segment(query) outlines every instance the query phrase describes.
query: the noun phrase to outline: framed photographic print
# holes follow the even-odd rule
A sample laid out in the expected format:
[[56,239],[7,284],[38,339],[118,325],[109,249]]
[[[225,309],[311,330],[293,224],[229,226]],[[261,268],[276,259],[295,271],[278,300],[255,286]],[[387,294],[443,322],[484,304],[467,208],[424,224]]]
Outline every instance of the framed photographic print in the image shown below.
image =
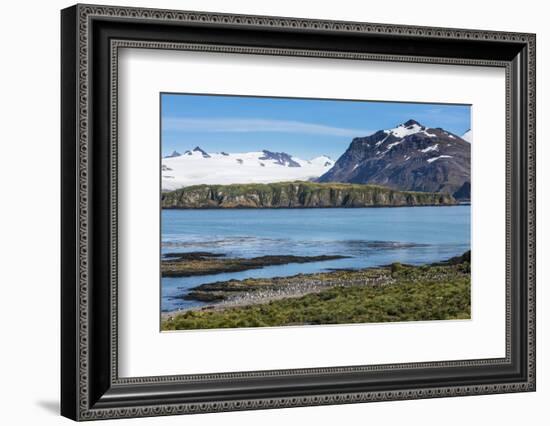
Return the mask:
[[76,420],[84,420],[530,391],[535,391],[535,38],[531,34],[84,5],[62,10],[62,414]]

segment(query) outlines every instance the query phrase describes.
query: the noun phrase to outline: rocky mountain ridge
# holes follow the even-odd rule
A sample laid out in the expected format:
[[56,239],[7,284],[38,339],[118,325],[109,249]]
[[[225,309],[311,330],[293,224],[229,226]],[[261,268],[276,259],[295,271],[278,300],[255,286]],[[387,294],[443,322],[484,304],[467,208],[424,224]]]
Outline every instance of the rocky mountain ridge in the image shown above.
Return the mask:
[[331,182],[375,184],[401,190],[449,193],[462,200],[468,200],[470,196],[470,144],[459,136],[440,128],[429,128],[412,119],[392,129],[378,131],[369,136],[354,138],[348,148],[331,169],[319,178],[319,182]]
[[239,153],[215,152],[208,152],[198,146],[192,150],[188,150],[181,154],[175,151],[163,158],[161,167],[163,191],[169,191],[188,186],[202,184],[227,184],[266,183],[297,180],[314,180],[329,170],[334,163],[332,159],[324,155],[308,160],[301,159],[284,152],[275,152],[267,150]]

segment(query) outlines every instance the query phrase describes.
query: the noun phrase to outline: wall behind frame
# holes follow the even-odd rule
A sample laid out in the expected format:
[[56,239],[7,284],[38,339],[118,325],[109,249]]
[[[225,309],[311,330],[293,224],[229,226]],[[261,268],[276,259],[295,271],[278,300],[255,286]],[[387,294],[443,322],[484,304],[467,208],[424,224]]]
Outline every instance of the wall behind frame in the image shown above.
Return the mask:
[[[2,63],[0,83],[0,136],[0,180],[2,187],[2,207],[0,225],[0,284],[0,325],[2,334],[1,377],[2,416],[9,425],[30,424],[57,425],[71,422],[58,416],[59,394],[59,144],[59,9],[72,5],[70,1],[53,0],[48,2],[30,1],[5,3],[2,10],[3,23],[0,28],[2,44]],[[473,0],[445,3],[434,0],[367,2],[344,0],[336,2],[277,0],[258,2],[247,0],[131,0],[102,0],[103,4],[197,10],[420,25],[533,32],[537,33],[538,171],[537,235],[538,253],[538,391],[534,393],[354,405],[201,415],[197,416],[108,421],[101,424],[194,425],[271,425],[308,423],[317,425],[352,424],[376,424],[439,425],[443,422],[448,426],[476,424],[482,418],[503,426],[527,423],[543,424],[550,395],[549,343],[550,339],[550,292],[544,284],[550,281],[550,227],[544,218],[550,216],[550,203],[544,189],[550,186],[550,169],[545,164],[550,158],[550,146],[543,142],[550,137],[541,117],[550,116],[550,92],[545,76],[550,75],[550,34],[543,3],[535,0],[513,1],[506,0],[481,2]]]

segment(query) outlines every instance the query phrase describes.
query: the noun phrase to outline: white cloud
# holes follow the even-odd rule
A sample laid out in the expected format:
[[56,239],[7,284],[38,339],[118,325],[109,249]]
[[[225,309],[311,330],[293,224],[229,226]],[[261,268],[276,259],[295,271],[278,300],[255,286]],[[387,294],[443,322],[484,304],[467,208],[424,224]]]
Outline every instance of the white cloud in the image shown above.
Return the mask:
[[344,128],[304,122],[296,121],[256,119],[222,118],[174,118],[170,117],[163,120],[163,129],[168,130],[212,132],[233,132],[237,133],[260,132],[294,133],[351,137],[359,137],[373,134],[373,130]]

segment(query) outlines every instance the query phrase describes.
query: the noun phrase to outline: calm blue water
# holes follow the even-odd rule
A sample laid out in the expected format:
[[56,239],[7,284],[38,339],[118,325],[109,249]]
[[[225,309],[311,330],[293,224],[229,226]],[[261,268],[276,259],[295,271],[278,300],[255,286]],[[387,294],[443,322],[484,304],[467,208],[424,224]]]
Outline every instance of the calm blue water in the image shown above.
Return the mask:
[[251,277],[263,277],[286,276],[323,271],[336,268],[362,268],[399,262],[413,264],[421,264],[439,261],[461,254],[470,248],[470,206],[452,206],[446,207],[359,208],[355,209],[302,209],[204,210],[162,210],[162,253],[204,251],[224,254],[230,257],[253,257],[265,255],[345,255],[351,258],[322,262],[273,266],[241,272],[182,278],[162,278],[162,311],[168,311],[200,306],[201,302],[174,299],[175,295],[185,294],[188,289],[204,283]]

